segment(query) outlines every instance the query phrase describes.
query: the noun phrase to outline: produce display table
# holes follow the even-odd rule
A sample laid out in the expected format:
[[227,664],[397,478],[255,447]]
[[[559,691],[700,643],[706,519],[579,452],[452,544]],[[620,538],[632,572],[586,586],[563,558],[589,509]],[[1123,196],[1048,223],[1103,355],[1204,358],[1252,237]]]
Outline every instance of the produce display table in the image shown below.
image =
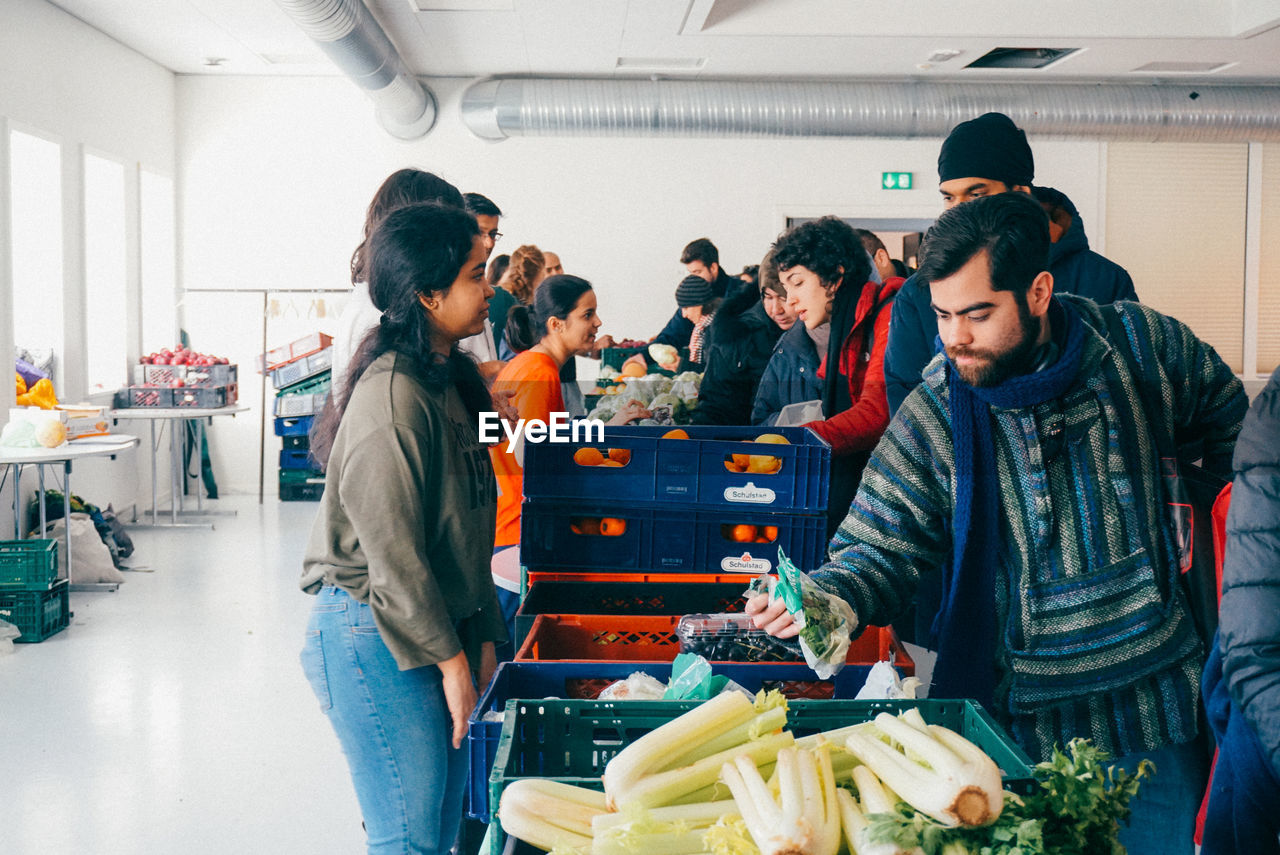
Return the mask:
[[[179,523],[179,517],[189,515],[203,516],[218,515],[234,515],[235,511],[204,510],[202,492],[197,488],[197,508],[193,511],[185,510],[183,496],[185,490],[186,472],[178,437],[187,422],[194,422],[196,429],[196,447],[200,448],[205,435],[206,420],[225,415],[231,416],[249,410],[248,405],[231,405],[218,408],[133,408],[113,409],[109,415],[115,420],[138,420],[150,422],[151,486],[151,526],[184,527],[214,527],[211,522]],[[164,422],[168,422],[169,438],[171,503],[168,523],[159,522],[157,503],[157,422],[161,422],[160,433],[164,430]]]
[[[45,501],[46,489],[44,467],[48,465],[63,464],[64,516],[69,520],[71,491],[70,482],[73,460],[92,457],[113,457],[138,445],[140,441],[138,436],[115,434],[110,436],[86,438],[72,441],[56,448],[0,448],[0,464],[6,467],[5,480],[12,471],[14,478],[14,497],[13,502],[15,539],[23,539],[20,481],[23,466],[36,465],[38,472],[37,498],[40,515],[40,531],[43,536],[47,523]],[[71,590],[114,590],[119,586],[113,583],[71,585]],[[70,525],[66,525],[65,549],[66,565],[70,573],[72,554]]]

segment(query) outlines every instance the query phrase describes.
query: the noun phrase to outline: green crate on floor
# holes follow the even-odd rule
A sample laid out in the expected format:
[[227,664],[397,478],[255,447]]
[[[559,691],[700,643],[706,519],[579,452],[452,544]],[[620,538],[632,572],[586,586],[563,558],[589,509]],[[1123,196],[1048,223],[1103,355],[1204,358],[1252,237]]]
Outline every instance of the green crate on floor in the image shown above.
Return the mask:
[[319,501],[324,492],[324,473],[318,470],[300,469],[279,469],[278,474],[279,497],[281,501]]
[[0,541],[0,590],[49,590],[57,581],[58,564],[57,541],[52,539],[30,539],[20,540]]
[[0,591],[0,618],[17,626],[22,635],[15,640],[20,643],[31,643],[40,642],[55,634],[68,626],[70,617],[69,604],[69,583],[65,579],[46,591]]

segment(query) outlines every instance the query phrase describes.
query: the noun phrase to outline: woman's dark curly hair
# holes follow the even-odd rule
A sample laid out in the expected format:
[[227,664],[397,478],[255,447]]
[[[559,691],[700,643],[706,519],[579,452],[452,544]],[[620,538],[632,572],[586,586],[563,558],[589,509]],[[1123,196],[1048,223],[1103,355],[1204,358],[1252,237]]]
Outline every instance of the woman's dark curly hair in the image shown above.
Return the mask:
[[448,293],[470,254],[480,230],[473,216],[462,209],[429,202],[397,208],[381,221],[367,243],[366,268],[371,301],[382,313],[380,324],[367,333],[353,356],[339,399],[330,398],[311,433],[310,449],[314,458],[325,466],[343,416],[359,380],[369,366],[387,351],[395,351],[406,357],[427,387],[440,390],[453,383],[472,415],[492,407],[490,396],[474,362],[454,346],[447,358],[432,351],[433,323],[419,297]]
[[836,216],[827,216],[796,226],[781,235],[774,245],[774,260],[779,271],[785,271],[797,266],[802,266],[816,274],[825,285],[833,286],[843,278],[859,288],[871,278],[871,261],[854,229]]

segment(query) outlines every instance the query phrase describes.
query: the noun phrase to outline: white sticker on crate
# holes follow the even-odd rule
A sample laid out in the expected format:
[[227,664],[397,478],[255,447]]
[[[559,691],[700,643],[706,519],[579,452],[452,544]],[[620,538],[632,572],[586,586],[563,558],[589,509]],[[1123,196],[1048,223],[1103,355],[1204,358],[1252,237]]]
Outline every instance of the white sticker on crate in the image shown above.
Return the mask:
[[763,558],[753,558],[750,553],[744,553],[737,557],[730,556],[723,559],[721,563],[721,569],[727,572],[743,572],[758,573],[769,572],[772,568],[771,562]]
[[743,487],[729,487],[725,489],[723,494],[726,501],[739,503],[773,504],[776,500],[776,493],[772,489],[757,487],[750,482]]

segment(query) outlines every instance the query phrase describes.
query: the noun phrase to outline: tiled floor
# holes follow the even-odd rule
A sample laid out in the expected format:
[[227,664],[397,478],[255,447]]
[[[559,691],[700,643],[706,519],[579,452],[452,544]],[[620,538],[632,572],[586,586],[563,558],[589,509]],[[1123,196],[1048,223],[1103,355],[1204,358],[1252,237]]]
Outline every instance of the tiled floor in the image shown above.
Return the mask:
[[138,855],[142,853],[270,855],[364,852],[359,811],[339,745],[301,673],[297,658],[311,600],[296,588],[301,553],[317,506],[312,503],[257,503],[256,497],[231,497],[212,504],[240,511],[236,518],[219,518],[215,529],[130,529],[138,550],[130,562],[155,571],[132,573],[116,593],[73,593],[71,627],[39,645],[18,645],[14,654],[0,658],[0,850],[8,855]]

